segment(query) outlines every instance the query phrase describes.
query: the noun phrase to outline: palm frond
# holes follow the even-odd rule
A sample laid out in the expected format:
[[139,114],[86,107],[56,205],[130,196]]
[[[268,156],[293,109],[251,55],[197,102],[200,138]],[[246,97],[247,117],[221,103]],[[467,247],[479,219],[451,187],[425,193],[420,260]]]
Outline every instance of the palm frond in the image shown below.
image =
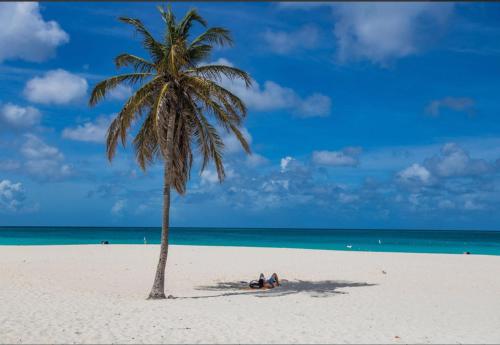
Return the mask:
[[155,115],[153,111],[150,111],[148,115],[142,125],[140,130],[136,135],[133,142],[137,161],[142,170],[145,171],[147,167],[153,163],[156,156],[158,156],[158,147],[159,149],[157,134],[157,130],[155,124]]
[[208,98],[214,98],[224,104],[226,111],[235,117],[238,122],[241,122],[241,119],[245,117],[247,113],[246,107],[242,100],[230,91],[216,83],[211,80],[203,78],[197,77],[188,77],[185,82],[193,88],[193,92],[198,93],[202,93]]
[[171,45],[175,40],[177,36],[176,23],[175,16],[171,8],[171,5],[169,4],[166,11],[163,7],[159,6],[157,8],[161,15],[163,20],[166,24],[167,28],[165,35],[165,41],[169,44]]
[[128,53],[118,55],[115,59],[115,64],[117,68],[126,67],[132,67],[135,72],[146,73],[152,73],[155,69],[155,65],[152,63],[142,58]]
[[190,45],[190,48],[193,48],[197,46],[206,44],[211,45],[216,44],[220,46],[233,46],[233,41],[230,34],[229,30],[221,27],[213,27],[208,29],[193,40]]
[[151,108],[155,84],[153,79],[153,81],[145,85],[135,92],[127,101],[121,110],[112,122],[107,133],[107,156],[110,161],[113,159],[116,149],[118,138],[121,138],[122,145],[125,146],[128,128],[129,129],[132,122],[137,115],[142,113],[145,108]]
[[248,142],[239,129],[240,128],[238,128],[232,124],[230,124],[231,131],[235,136],[240,143],[246,153],[250,154],[251,152],[251,150]]
[[[225,177],[225,173],[223,164],[222,160],[223,160],[224,143],[221,138],[216,128],[212,126],[203,113],[198,111],[197,114],[202,127],[203,128],[205,141],[204,143],[208,148],[209,160],[213,160],[218,175],[219,181],[222,182]],[[208,159],[202,163],[201,171],[203,171],[208,163]]]
[[207,44],[202,44],[204,45],[199,45],[192,47],[188,48],[187,54],[194,67],[196,65],[203,61],[206,61],[210,56],[211,52],[213,48],[211,45]]
[[207,23],[205,19],[199,15],[196,9],[190,9],[186,14],[184,18],[180,21],[178,25],[179,29],[179,34],[186,39],[190,29],[191,29],[193,22],[197,22],[206,28],[207,24]]
[[146,28],[142,22],[138,19],[125,17],[119,17],[119,20],[130,25],[134,26],[135,30],[142,36],[144,48],[146,49],[153,58],[155,62],[162,60],[164,56],[164,52],[163,45],[156,40],[153,36]]
[[220,182],[226,177],[223,161],[224,143],[219,131],[224,130],[236,137],[245,152],[250,153],[250,147],[247,140],[241,131],[241,126],[248,111],[243,101],[235,94],[225,87],[227,81],[237,81],[249,88],[253,82],[250,75],[244,71],[235,67],[215,64],[200,65],[202,61],[207,61],[214,46],[224,46],[233,44],[229,30],[219,27],[210,27],[191,41],[190,33],[196,23],[206,28],[207,23],[195,9],[189,10],[178,23],[170,5],[165,8],[158,8],[165,25],[164,35],[157,41],[139,19],[120,17],[121,21],[132,26],[142,39],[142,45],[150,56],[146,58],[126,53],[116,56],[115,63],[117,68],[128,67],[134,72],[114,76],[100,82],[94,87],[89,100],[89,105],[94,105],[106,97],[109,91],[121,84],[134,86],[135,92],[124,104],[120,111],[109,126],[106,139],[106,151],[109,161],[113,159],[118,143],[125,145],[134,124],[139,125],[133,139],[133,147],[138,165],[144,171],[158,159],[165,161],[165,187],[174,189],[180,194],[184,194],[190,177],[194,155],[192,149],[196,146],[201,159],[201,172],[213,162]]
[[236,80],[240,80],[244,81],[246,87],[250,87],[252,84],[252,80],[249,74],[240,69],[234,67],[223,65],[204,65],[202,66],[198,66],[188,72],[213,80],[220,82],[223,76],[233,81]]
[[124,83],[128,83],[129,85],[133,85],[139,82],[142,82],[146,79],[154,75],[150,73],[129,73],[112,77],[111,77],[102,81],[95,85],[90,97],[89,104],[90,106],[94,106],[100,101],[105,98],[106,94],[120,84]]

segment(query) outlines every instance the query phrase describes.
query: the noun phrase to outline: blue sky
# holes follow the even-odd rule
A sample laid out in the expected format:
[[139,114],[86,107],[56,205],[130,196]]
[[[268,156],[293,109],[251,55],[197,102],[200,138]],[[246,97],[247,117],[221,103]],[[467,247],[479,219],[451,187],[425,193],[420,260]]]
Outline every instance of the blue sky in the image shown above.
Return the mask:
[[[245,156],[232,137],[226,136],[225,160],[228,177],[222,185],[216,182],[213,166],[200,175],[196,163],[186,197],[174,196],[171,220],[174,226],[304,227],[474,229],[498,229],[500,218],[500,101],[500,5],[495,3],[378,3],[374,4],[336,3],[173,3],[173,8],[179,17],[190,7],[197,7],[210,25],[230,28],[236,46],[216,50],[210,60],[233,65],[249,71],[255,83],[250,91],[225,81],[250,107],[243,131],[251,142],[253,156]],[[120,16],[139,17],[157,36],[162,34],[162,23],[154,3],[0,3],[0,20],[3,24],[0,40],[0,225],[160,226],[162,170],[160,163],[144,173],[137,166],[130,148],[120,149],[112,164],[106,161],[103,140],[107,124],[132,90],[122,87],[94,109],[87,106],[90,90],[99,80],[117,73],[112,59],[123,51],[144,56],[140,43],[130,28],[116,19]]]

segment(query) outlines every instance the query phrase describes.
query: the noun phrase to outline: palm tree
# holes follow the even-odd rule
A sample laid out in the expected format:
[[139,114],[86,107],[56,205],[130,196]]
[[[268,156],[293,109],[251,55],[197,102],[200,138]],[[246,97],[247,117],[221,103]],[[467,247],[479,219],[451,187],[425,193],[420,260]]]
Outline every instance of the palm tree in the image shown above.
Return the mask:
[[[223,152],[224,144],[218,128],[234,134],[246,152],[250,153],[249,145],[239,129],[247,112],[243,101],[221,85],[223,78],[243,81],[248,88],[251,84],[251,78],[246,72],[231,66],[212,64],[203,64],[209,57],[214,46],[233,45],[228,29],[217,27],[207,28],[207,22],[193,9],[188,11],[182,20],[177,21],[169,5],[168,9],[158,8],[165,25],[165,33],[161,40],[155,39],[139,19],[120,17],[120,21],[132,25],[142,39],[143,46],[149,55],[149,59],[126,53],[116,56],[115,61],[117,68],[128,67],[133,71],[111,77],[95,85],[88,103],[93,106],[106,97],[109,91],[122,84],[134,86],[134,92],[111,123],[107,133],[107,157],[112,162],[119,139],[124,147],[133,124],[139,124],[133,142],[137,162],[143,171],[157,160],[162,160],[164,164],[163,209],[160,254],[153,286],[149,295],[150,299],[165,298],[164,286],[169,236],[169,213],[172,187],[181,195],[185,194],[193,161],[193,145],[197,147],[201,156],[201,172],[209,162],[214,162],[220,183],[224,179]],[[201,24],[205,31],[192,39],[190,32],[195,23]]]

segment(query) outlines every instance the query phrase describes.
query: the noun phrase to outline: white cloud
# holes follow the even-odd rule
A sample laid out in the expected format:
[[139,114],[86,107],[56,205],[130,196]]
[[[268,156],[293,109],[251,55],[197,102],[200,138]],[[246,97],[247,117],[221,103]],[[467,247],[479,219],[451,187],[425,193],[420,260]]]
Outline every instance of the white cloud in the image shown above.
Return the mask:
[[266,30],[263,36],[268,48],[273,51],[279,54],[286,54],[299,49],[309,49],[313,48],[317,45],[319,38],[319,33],[317,28],[313,26],[307,25],[291,32]]
[[0,163],[0,171],[15,171],[21,168],[21,163],[17,161],[8,159],[6,160],[1,160]]
[[[203,186],[209,186],[217,184],[220,182],[218,176],[217,171],[212,168],[211,168],[203,170],[200,174],[200,185]],[[238,176],[234,169],[228,164],[224,164],[225,175],[225,179],[224,181],[230,180],[233,178]]]
[[20,150],[26,160],[23,165],[25,171],[29,174],[38,179],[45,180],[58,180],[70,176],[73,172],[71,166],[64,164],[64,155],[60,152],[58,148],[48,145],[38,137],[32,134],[26,134],[25,136],[26,140]]
[[61,29],[58,23],[54,21],[45,21],[40,14],[39,4],[35,2],[2,2],[0,5],[0,23],[2,23],[2,28],[0,31],[0,62],[10,59],[19,59],[36,62],[41,62],[54,55],[57,47],[69,41],[69,35]]
[[440,154],[429,159],[428,159],[423,163],[438,176],[443,177],[466,176],[471,176],[484,174],[493,171],[493,165],[482,159],[472,159],[466,151],[454,143],[447,143],[442,148]]
[[283,189],[287,191],[289,190],[290,182],[289,180],[274,180],[272,179],[268,181],[264,181],[261,187],[264,192],[268,193],[279,192],[283,190]]
[[222,57],[209,64],[223,65],[231,67],[235,67],[234,66],[230,61],[225,58]]
[[29,174],[33,176],[34,178],[45,181],[49,180],[52,181],[60,180],[71,175],[73,172],[70,166],[66,164],[62,164],[58,161],[47,159],[42,160],[32,160],[26,161],[24,166]]
[[214,184],[218,182],[219,182],[218,176],[216,170],[206,169],[202,171],[200,176],[201,178],[201,183],[204,184]]
[[254,82],[253,88],[249,89],[238,87],[234,89],[235,93],[242,97],[248,107],[261,111],[268,110],[273,110],[287,108],[291,104],[295,103],[297,96],[293,90],[289,88],[283,87],[276,83],[271,81],[265,81],[263,88],[256,82]]
[[433,211],[446,210],[456,212],[463,210],[484,210],[497,207],[499,201],[496,191],[499,181],[494,161],[471,158],[467,152],[455,143],[447,143],[442,146],[439,154],[423,160],[421,164],[414,164],[396,174],[396,182],[400,182],[399,187],[409,188],[412,195],[407,199],[412,210]]
[[464,112],[471,116],[475,115],[476,112],[475,107],[475,102],[473,99],[465,97],[460,98],[452,97],[447,97],[438,100],[434,100],[427,106],[426,111],[429,115],[437,117],[437,116],[441,115],[442,109],[450,109],[457,112]]
[[121,215],[127,204],[127,200],[119,200],[115,202],[111,209],[111,213],[116,216],[117,216]]
[[231,83],[227,86],[246,103],[248,107],[257,111],[284,110],[290,110],[299,117],[323,117],[329,115],[331,107],[331,101],[329,97],[318,93],[313,94],[304,98],[300,97],[295,91],[290,88],[284,87],[272,81],[266,81],[262,87],[256,82],[254,82],[252,88],[248,89],[241,83]]
[[[326,214],[334,214],[339,217],[356,217],[362,213],[370,219],[386,219],[390,216],[401,217],[414,217],[419,221],[435,220],[439,216],[449,215],[465,217],[474,213],[498,208],[499,197],[496,190],[500,182],[498,172],[479,176],[468,176],[460,178],[446,178],[439,175],[429,166],[425,165],[425,157],[430,157],[439,149],[439,145],[431,145],[418,153],[403,157],[399,155],[400,164],[373,175],[374,170],[363,165],[362,170],[355,174],[333,176],[323,169],[318,169],[310,162],[284,155],[278,161],[263,168],[252,169],[242,160],[235,161],[239,176],[219,186],[214,169],[203,174],[204,182],[193,185],[192,191],[182,200],[187,200],[187,204],[198,203],[205,203],[210,206],[219,205],[236,209],[261,211],[265,212],[281,209],[294,209],[299,205],[307,205],[309,211],[314,212],[320,210]],[[359,148],[348,148],[337,152],[347,151],[350,155],[361,152]],[[386,173],[396,171],[392,179],[386,179]],[[489,159],[498,157],[498,153],[489,155]],[[454,151],[451,146],[444,151]],[[385,154],[392,155],[392,149]],[[477,149],[484,156],[484,152]],[[478,211],[465,211],[474,209]]]
[[340,61],[355,60],[368,60],[382,65],[394,59],[403,57],[417,53],[423,49],[433,39],[440,34],[444,25],[452,14],[453,4],[439,4],[420,2],[422,3],[360,3],[338,4],[333,8],[336,19],[334,33],[337,43],[337,54]]
[[[284,87],[273,81],[266,81],[262,87],[255,79],[251,88],[247,88],[243,82],[239,80],[233,81],[224,78],[221,83],[222,85],[230,90],[244,101],[248,108],[258,111],[289,110],[299,117],[320,117],[329,116],[331,109],[331,98],[320,93],[314,93],[306,97],[299,96],[295,91],[290,88]],[[214,62],[214,63],[232,66],[231,62],[222,58]]]
[[79,141],[100,143],[104,143],[107,130],[111,121],[112,117],[104,116],[100,116],[93,122],[86,122],[73,128],[65,128],[62,132],[62,137],[66,139],[74,140]]
[[247,156],[246,160],[246,164],[251,167],[257,167],[266,164],[268,161],[268,159],[261,155],[257,153],[252,153],[252,154]]
[[22,107],[11,103],[7,103],[0,108],[0,123],[4,124],[9,127],[16,129],[28,128],[39,124],[41,118],[41,114],[39,110],[35,108],[30,106],[26,107]]
[[367,60],[383,66],[396,59],[419,53],[445,33],[447,23],[453,14],[454,4],[450,3],[443,3],[437,4],[429,2],[399,3],[376,2],[372,3],[353,3],[304,2],[300,3],[280,3],[279,8],[293,10],[311,10],[323,7],[330,8],[333,12],[335,21],[333,30],[337,46],[336,50],[337,58],[342,62],[353,60]]
[[32,102],[46,104],[67,104],[79,100],[85,96],[88,88],[88,83],[84,78],[61,69],[47,71],[43,77],[36,77],[28,81],[25,87],[24,92],[25,97]]
[[289,156],[282,158],[280,161],[280,170],[282,173],[286,171],[290,163],[296,159],[292,158],[294,157]]
[[402,182],[411,183],[421,183],[426,184],[430,182],[431,178],[431,173],[424,167],[416,163],[398,173],[398,177]]
[[119,85],[106,94],[107,98],[113,100],[122,100],[126,99],[132,95],[132,89],[131,87],[127,85],[119,84]]
[[52,159],[59,160],[63,159],[63,156],[56,147],[49,146],[39,138],[32,134],[25,135],[26,141],[21,148],[21,152],[23,156],[29,159]]
[[358,165],[359,163],[358,157],[361,152],[361,148],[357,147],[349,147],[339,151],[314,151],[312,155],[312,159],[314,163],[324,165],[340,167],[341,166],[346,166],[353,167]]
[[319,93],[315,93],[297,102],[297,109],[296,114],[300,117],[323,117],[328,116],[331,110],[332,104],[330,97],[324,95]]
[[23,207],[23,203],[25,199],[25,192],[23,187],[21,183],[13,183],[9,180],[0,180],[0,210],[13,211],[18,211]]

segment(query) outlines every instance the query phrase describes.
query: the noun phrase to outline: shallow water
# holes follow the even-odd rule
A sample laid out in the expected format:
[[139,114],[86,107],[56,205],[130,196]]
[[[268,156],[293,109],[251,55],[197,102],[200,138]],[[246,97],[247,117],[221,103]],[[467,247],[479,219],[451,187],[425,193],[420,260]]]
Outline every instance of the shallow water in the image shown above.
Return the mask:
[[[171,244],[184,245],[243,246],[317,249],[361,251],[396,252],[439,253],[454,253],[461,254],[466,251],[476,254],[500,255],[500,231],[400,230],[317,229],[225,228],[172,228],[170,238]],[[98,244],[105,239],[111,244],[143,244],[145,239],[149,243],[160,243],[160,228],[62,227],[0,227],[0,245],[53,245],[76,244]]]

